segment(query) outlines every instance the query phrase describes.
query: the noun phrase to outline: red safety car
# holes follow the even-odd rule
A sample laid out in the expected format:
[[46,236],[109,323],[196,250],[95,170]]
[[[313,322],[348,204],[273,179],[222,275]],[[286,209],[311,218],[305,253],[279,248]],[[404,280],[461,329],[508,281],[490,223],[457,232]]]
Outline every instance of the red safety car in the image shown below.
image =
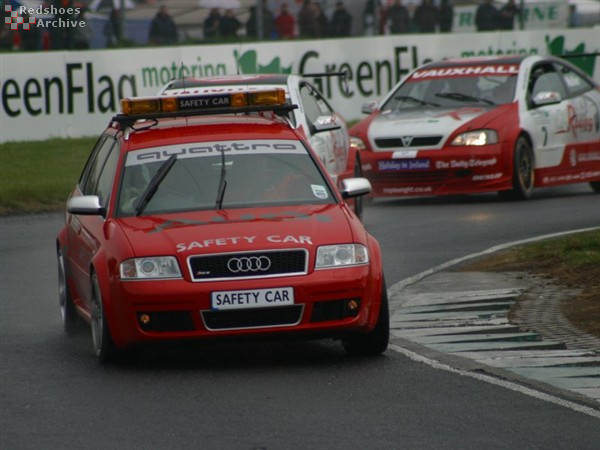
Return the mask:
[[379,105],[365,105],[362,110],[370,115],[350,129],[352,145],[359,150],[364,176],[370,180],[373,187],[372,196],[400,196],[462,194],[497,191],[503,199],[528,199],[534,188],[571,183],[589,183],[594,191],[600,192],[600,88],[592,79],[572,64],[559,58],[534,56],[508,56],[483,58],[453,59],[427,64],[413,71],[392,90]]
[[344,201],[370,192],[370,184],[365,178],[347,178],[339,191],[304,136],[286,117],[295,106],[286,103],[284,90],[261,91],[126,99],[122,101],[123,113],[115,116],[94,147],[67,204],[66,220],[57,237],[59,297],[65,331],[72,334],[81,318],[90,324],[94,350],[100,362],[112,361],[123,350],[150,343],[232,338],[299,336],[303,338],[339,337],[348,353],[363,355],[379,354],[388,347],[389,314],[380,247]]

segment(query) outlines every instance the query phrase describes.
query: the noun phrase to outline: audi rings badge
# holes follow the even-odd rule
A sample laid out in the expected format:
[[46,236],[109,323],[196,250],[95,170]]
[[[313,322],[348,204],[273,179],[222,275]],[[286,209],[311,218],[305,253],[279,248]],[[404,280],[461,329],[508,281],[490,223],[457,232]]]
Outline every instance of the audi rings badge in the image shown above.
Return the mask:
[[227,267],[231,273],[249,273],[264,272],[270,269],[271,265],[271,261],[268,257],[264,256],[253,256],[249,257],[235,257],[230,259],[227,263]]

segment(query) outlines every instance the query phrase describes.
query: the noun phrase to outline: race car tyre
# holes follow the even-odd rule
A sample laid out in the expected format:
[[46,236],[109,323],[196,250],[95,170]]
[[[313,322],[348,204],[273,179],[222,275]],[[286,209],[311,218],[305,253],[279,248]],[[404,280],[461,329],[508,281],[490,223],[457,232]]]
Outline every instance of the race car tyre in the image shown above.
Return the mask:
[[499,197],[505,200],[525,200],[530,198],[532,194],[534,186],[534,167],[533,152],[530,143],[524,136],[520,136],[516,142],[514,151],[513,168],[513,189],[506,191],[499,191]]
[[375,356],[381,354],[387,349],[389,342],[389,309],[386,284],[383,280],[382,285],[381,303],[379,315],[375,328],[370,333],[356,333],[342,339],[342,343],[345,350],[349,355],[356,356]]
[[95,353],[98,360],[101,364],[106,364],[112,362],[116,359],[118,351],[112,340],[104,312],[102,297],[97,276],[94,272],[92,275],[92,296],[91,325],[92,339]]
[[[354,211],[358,218],[362,220],[364,204],[364,196],[359,196],[354,199]],[[359,158],[357,156],[355,160],[354,172],[353,177],[362,177],[362,172]]]
[[66,277],[65,260],[61,249],[57,249],[58,275],[58,280],[59,302],[64,330],[67,336],[73,336],[81,327],[81,323],[70,293]]
[[600,182],[589,182],[590,186],[594,192],[599,193],[600,193]]

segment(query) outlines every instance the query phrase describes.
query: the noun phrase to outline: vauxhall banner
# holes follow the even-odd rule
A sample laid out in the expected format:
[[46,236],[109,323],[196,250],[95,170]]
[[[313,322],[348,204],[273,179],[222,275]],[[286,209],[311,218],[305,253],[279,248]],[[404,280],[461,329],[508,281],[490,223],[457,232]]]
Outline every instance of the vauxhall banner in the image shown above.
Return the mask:
[[345,81],[335,77],[314,78],[314,83],[331,103],[348,121],[362,118],[361,107],[364,102],[383,97],[392,87],[411,71],[423,63],[448,57],[460,57],[529,54],[548,55],[585,54],[571,60],[600,82],[600,28],[591,29],[565,29],[537,31],[386,36],[323,40],[294,41],[227,45],[207,45],[161,48],[85,51],[6,53],[0,55],[1,108],[0,119],[0,142],[46,139],[52,137],[77,137],[97,135],[117,112],[122,97],[154,95],[170,80],[184,76],[194,77],[262,73],[292,73],[303,74],[346,71],[348,76]]

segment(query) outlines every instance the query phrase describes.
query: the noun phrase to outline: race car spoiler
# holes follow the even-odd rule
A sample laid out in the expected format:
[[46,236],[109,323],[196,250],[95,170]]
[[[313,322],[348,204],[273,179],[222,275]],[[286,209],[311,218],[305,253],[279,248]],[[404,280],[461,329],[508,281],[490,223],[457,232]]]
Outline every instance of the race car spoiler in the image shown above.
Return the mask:
[[116,122],[123,126],[129,127],[138,120],[148,120],[165,118],[186,117],[204,115],[215,115],[260,112],[273,112],[277,114],[283,114],[297,108],[297,105],[286,104],[285,92],[282,88],[259,91],[203,95],[179,95],[162,97],[145,97],[125,98],[121,100],[121,107],[122,113],[118,114],[112,118],[112,122]]

